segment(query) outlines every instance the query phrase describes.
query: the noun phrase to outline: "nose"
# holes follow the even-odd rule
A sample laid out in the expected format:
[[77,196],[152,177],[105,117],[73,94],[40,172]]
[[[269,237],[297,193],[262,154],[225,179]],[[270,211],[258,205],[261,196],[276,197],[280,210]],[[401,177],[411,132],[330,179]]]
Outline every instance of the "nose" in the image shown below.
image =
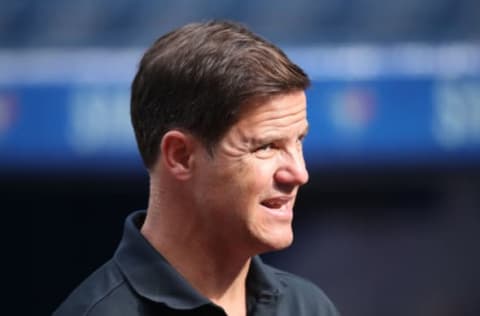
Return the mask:
[[275,174],[275,180],[280,184],[300,186],[308,182],[309,176],[304,159],[302,150],[295,150],[284,154],[282,157],[282,162],[280,166]]

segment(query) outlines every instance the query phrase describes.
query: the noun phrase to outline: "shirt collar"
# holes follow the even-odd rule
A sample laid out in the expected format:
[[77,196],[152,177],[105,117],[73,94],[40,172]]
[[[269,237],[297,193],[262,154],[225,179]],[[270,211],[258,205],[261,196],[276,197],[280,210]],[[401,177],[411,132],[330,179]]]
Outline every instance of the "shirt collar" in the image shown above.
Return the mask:
[[[138,294],[153,301],[165,304],[174,309],[192,309],[211,303],[209,299],[197,292],[168,262],[144,237],[140,232],[140,228],[145,218],[146,211],[137,211],[127,217],[125,223],[123,237],[114,256],[114,260],[130,284]],[[255,255],[252,259],[247,279],[247,291],[258,300],[269,300],[280,294],[281,284],[269,267],[265,265],[259,257]]]

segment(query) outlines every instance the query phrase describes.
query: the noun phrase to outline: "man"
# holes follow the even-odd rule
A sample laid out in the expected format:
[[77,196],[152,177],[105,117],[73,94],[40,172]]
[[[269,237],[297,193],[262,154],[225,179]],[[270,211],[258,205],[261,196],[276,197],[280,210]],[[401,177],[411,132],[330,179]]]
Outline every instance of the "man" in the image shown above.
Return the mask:
[[150,175],[150,195],[147,212],[135,212],[127,218],[123,238],[113,258],[80,285],[53,315],[117,315],[337,315],[335,308],[321,290],[309,282],[264,264],[257,255],[264,252],[282,249],[290,245],[293,238],[292,227],[293,207],[298,188],[309,180],[302,153],[302,141],[308,130],[305,90],[310,81],[301,69],[290,61],[280,49],[235,23],[214,21],[187,25],[159,38],[143,57],[132,85],[131,114],[139,150]]

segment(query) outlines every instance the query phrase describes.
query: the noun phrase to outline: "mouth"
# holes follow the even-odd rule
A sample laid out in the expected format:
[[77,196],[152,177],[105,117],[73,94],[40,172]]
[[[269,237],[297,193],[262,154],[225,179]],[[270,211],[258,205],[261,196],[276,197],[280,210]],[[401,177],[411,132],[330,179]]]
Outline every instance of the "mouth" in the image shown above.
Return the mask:
[[269,198],[261,201],[260,204],[265,208],[271,213],[277,216],[284,218],[291,218],[293,215],[292,204],[293,206],[294,197],[290,196],[281,196],[279,197]]

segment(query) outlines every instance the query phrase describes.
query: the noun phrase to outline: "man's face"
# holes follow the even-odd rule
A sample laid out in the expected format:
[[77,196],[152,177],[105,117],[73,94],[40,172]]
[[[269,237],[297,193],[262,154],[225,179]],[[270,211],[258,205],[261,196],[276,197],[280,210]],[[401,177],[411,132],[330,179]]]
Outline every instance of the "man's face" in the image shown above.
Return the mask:
[[306,98],[303,90],[288,94],[277,96],[267,101],[250,105],[237,122],[226,134],[215,149],[213,158],[206,153],[202,156],[194,186],[196,194],[195,199],[205,220],[220,240],[230,246],[243,247],[244,251],[257,253],[288,247],[293,239],[292,225],[294,201],[299,187],[309,181],[303,156],[302,141],[307,132],[308,126],[306,110]]

